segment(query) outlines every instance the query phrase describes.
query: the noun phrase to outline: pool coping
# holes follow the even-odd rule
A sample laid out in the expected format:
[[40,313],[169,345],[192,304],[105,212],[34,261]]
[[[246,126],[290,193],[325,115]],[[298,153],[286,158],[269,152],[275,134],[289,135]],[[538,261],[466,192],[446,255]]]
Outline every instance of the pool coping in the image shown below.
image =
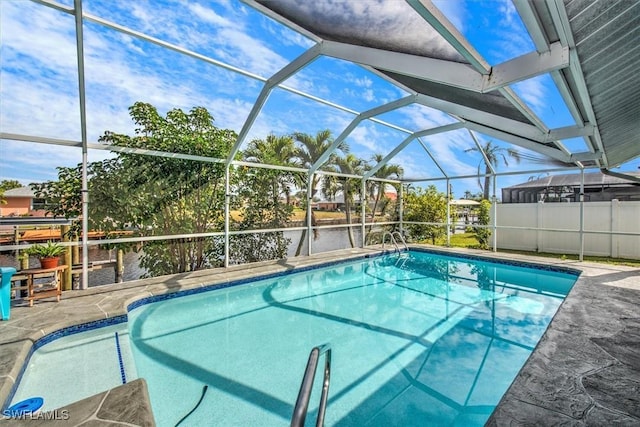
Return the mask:
[[[38,340],[53,335],[59,330],[92,322],[113,322],[121,316],[126,316],[128,310],[133,306],[161,298],[169,298],[182,294],[201,292],[214,288],[249,282],[265,276],[274,276],[323,266],[329,263],[338,263],[381,254],[381,247],[367,247],[330,252],[303,257],[209,270],[152,278],[93,288],[83,291],[66,291],[60,303],[42,301],[33,307],[12,307],[12,320],[0,322],[0,403],[5,403],[29,356]],[[635,301],[640,301],[640,284],[633,286],[633,277],[638,277],[638,269],[562,260],[520,256],[509,254],[435,247],[428,245],[410,245],[412,249],[422,250],[476,259],[480,258],[514,265],[532,265],[550,270],[581,273],[576,284],[554,318],[549,328],[492,416],[489,422],[499,426],[509,419],[513,420],[521,411],[513,411],[512,406],[530,405],[544,413],[545,405],[539,398],[527,395],[526,389],[531,387],[531,369],[536,370],[535,360],[547,350],[547,346],[556,344],[548,336],[556,333],[557,327],[552,327],[577,288],[598,286],[598,272],[613,272],[628,280],[621,288],[637,293]],[[556,404],[551,405],[549,416],[565,413]],[[573,421],[580,419],[570,409],[573,400],[569,400],[567,412]],[[46,319],[54,316],[65,320],[50,323]],[[83,313],[73,312],[69,307],[84,307]],[[606,336],[606,332],[600,328],[598,336]],[[620,325],[616,328],[611,335],[620,333]],[[606,283],[613,289],[619,288],[616,284]],[[608,360],[608,366],[614,363]],[[583,411],[586,417],[589,411]]]

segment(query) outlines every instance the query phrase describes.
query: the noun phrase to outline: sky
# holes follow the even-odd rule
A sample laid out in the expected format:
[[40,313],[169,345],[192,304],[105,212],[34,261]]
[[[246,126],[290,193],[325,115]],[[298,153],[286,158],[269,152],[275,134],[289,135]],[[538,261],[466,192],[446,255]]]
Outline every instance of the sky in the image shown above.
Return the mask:
[[[106,130],[133,135],[134,127],[127,110],[135,101],[151,102],[162,114],[176,107],[186,111],[200,105],[210,110],[218,127],[240,131],[264,81],[313,45],[312,41],[236,0],[202,1],[159,0],[155,1],[83,0],[83,12],[122,25],[245,71],[240,74],[88,21],[84,25],[87,131],[88,142],[96,142]],[[76,141],[81,141],[74,16],[25,0],[0,0],[0,127],[3,132]],[[247,141],[272,134],[283,135],[296,131],[312,134],[328,128],[336,138],[354,118],[353,112],[361,112],[403,97],[408,93],[358,65],[322,56],[284,82],[285,86],[344,107],[347,111],[324,105],[282,88],[274,89],[249,134]],[[535,50],[534,46],[510,0],[437,0],[433,1],[491,66]],[[0,139],[0,179],[15,179],[24,184],[57,178],[55,166],[73,166],[81,162],[80,148]],[[464,129],[424,138],[423,142],[448,176],[472,175],[485,168],[468,132]],[[516,92],[550,129],[574,124],[549,74],[511,85]],[[368,160],[375,154],[386,155],[407,137],[407,133],[379,123],[365,120],[346,140],[354,154]],[[450,116],[428,107],[412,105],[377,117],[385,122],[413,132],[454,122]],[[404,167],[405,178],[437,178],[443,175],[420,143],[415,140],[390,162]],[[339,13],[367,13],[368,7],[384,8],[389,19],[406,18],[408,6],[399,0],[346,1]],[[480,191],[476,179],[451,180],[454,197]],[[529,171],[553,166],[510,161],[508,166],[501,164],[497,171]],[[499,177],[498,188],[526,182],[532,175]],[[89,162],[110,156],[108,150],[89,150]],[[583,140],[563,141],[570,150],[586,151]],[[502,147],[511,148],[507,143],[475,133],[481,143],[490,140]],[[331,0],[317,0],[317,6],[336,9]],[[419,185],[435,184],[443,192],[446,182],[427,181]],[[620,170],[637,170],[637,161],[624,165]],[[396,37],[420,37],[403,33],[399,24]],[[58,4],[73,6],[73,0],[61,0]]]

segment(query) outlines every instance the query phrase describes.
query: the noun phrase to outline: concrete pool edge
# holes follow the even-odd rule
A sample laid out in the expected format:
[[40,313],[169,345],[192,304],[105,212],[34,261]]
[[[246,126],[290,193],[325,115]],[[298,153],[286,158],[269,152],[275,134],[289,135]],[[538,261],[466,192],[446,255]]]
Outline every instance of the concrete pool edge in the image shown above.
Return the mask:
[[[240,266],[147,279],[83,291],[73,291],[63,294],[63,301],[59,303],[41,302],[33,308],[15,307],[21,314],[13,321],[0,323],[2,330],[0,345],[2,352],[0,359],[0,401],[5,402],[7,386],[12,387],[16,373],[16,369],[20,370],[25,360],[25,347],[27,353],[35,340],[61,328],[94,320],[105,319],[124,314],[131,303],[145,298],[205,287],[215,283],[219,285],[251,277],[282,273],[295,269],[315,266],[322,264],[360,258],[381,252],[379,248],[370,248],[338,251],[305,257]],[[424,245],[410,245],[415,248],[458,256],[468,255],[491,260],[515,260],[524,264],[542,266],[554,265],[583,272],[563,306],[573,297],[574,291],[583,281],[591,286],[601,286],[598,271],[611,272],[623,279],[628,278],[630,292],[636,292],[636,301],[640,301],[640,286],[632,287],[631,278],[638,276],[638,269],[569,261],[519,256],[508,254],[443,248]],[[520,377],[532,378],[528,361],[490,419],[496,426],[515,419],[509,409],[514,404],[516,408],[529,403],[522,400],[524,394],[517,390],[519,386],[530,387]],[[70,313],[61,306],[66,300],[70,306],[81,309],[82,313]],[[49,323],[45,319],[58,316],[62,317],[63,322]],[[530,361],[546,347],[539,345],[531,356]],[[533,407],[545,409],[545,402],[533,402]],[[549,417],[558,414],[558,407],[551,407]],[[543,338],[553,344],[553,337],[548,338],[551,325]],[[32,333],[28,335],[26,324],[31,324]],[[573,402],[569,399],[566,403],[569,410]],[[21,347],[16,351],[6,351],[13,347]],[[600,328],[600,336],[606,335]],[[603,283],[615,287],[614,283]],[[542,375],[534,369],[535,375]],[[565,310],[561,307],[559,313]],[[518,396],[514,401],[513,396]]]

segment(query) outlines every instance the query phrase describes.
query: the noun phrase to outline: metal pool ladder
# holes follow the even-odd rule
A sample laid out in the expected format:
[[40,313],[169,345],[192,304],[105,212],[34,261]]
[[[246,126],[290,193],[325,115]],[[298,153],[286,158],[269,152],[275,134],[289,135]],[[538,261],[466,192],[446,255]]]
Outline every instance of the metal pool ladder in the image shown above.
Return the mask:
[[[400,241],[403,245],[405,250],[408,250],[408,247],[402,235],[399,231],[389,232],[388,231],[383,234],[382,241],[382,247],[384,250],[386,238],[388,235],[390,239],[390,243],[394,244],[395,249],[398,253],[400,252],[400,248],[398,244],[398,240]],[[397,235],[398,239],[397,241],[395,237]]]
[[310,353],[298,396],[294,409],[291,422],[291,427],[303,427],[305,422],[314,379],[319,359],[322,354],[326,353],[322,390],[316,423],[317,427],[323,426],[326,409],[330,379],[331,355],[331,349],[329,344],[324,344],[313,348]]

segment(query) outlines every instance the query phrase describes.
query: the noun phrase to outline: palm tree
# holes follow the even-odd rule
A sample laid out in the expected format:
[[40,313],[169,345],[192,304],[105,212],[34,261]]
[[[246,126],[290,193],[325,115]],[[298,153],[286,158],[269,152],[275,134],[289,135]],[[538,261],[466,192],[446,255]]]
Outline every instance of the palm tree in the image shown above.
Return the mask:
[[[489,162],[488,164],[483,156],[478,166],[478,184],[483,192],[483,198],[489,200],[492,170],[490,164],[497,168],[499,161],[501,157],[505,166],[509,166],[508,157],[513,158],[519,164],[521,156],[517,150],[510,148],[506,149],[497,145],[492,144],[492,141],[488,141],[482,148],[483,153],[484,152]],[[484,187],[480,181],[481,167],[484,163],[485,167]],[[478,146],[465,150],[465,152],[481,152]]]
[[[317,131],[316,137],[295,131],[293,138],[298,144],[295,151],[295,156],[299,162],[300,166],[306,168],[311,168],[329,148],[333,142],[332,134],[329,130]],[[319,178],[315,173],[311,177],[311,195],[314,196],[319,182]],[[300,255],[303,243],[306,237],[306,228],[302,233],[295,255],[296,256]],[[336,153],[332,153],[325,165],[329,165],[334,164],[337,157]],[[348,147],[345,143],[341,143],[337,148],[346,154],[348,151]],[[315,218],[312,213],[311,221],[313,226],[316,223]],[[314,231],[314,238],[318,237],[317,231]],[[305,214],[305,225],[308,220],[307,214]],[[311,202],[307,199],[307,203]]]
[[[289,166],[300,166],[296,154],[296,148],[292,136],[276,136],[270,133],[265,140],[256,139],[251,141],[243,154],[246,161],[272,165]],[[290,205],[291,192],[293,187],[301,185],[301,177],[298,173],[280,170],[275,176],[277,176],[273,181],[273,191],[276,198],[281,194],[284,193],[287,205]]]
[[[340,178],[330,175],[325,175],[323,186],[323,192],[327,195],[331,194],[334,196],[338,191],[342,191],[344,199],[345,218],[347,224],[351,224],[352,220],[351,213],[351,207],[354,200],[354,194],[358,190],[357,179],[353,178]],[[346,157],[340,157],[335,160],[335,168],[337,172],[352,175],[362,175],[364,170],[364,161],[349,153]],[[352,227],[347,227],[348,235],[351,247],[355,247],[355,242]]]
[[[403,169],[401,166],[394,164],[386,164],[379,169],[378,169],[373,176],[383,179],[401,179],[403,175]],[[368,192],[370,196],[374,198],[374,203],[372,211],[373,216],[373,220],[375,223],[375,216],[378,205],[385,192],[384,190],[386,186],[385,182],[377,181],[369,181],[369,187]],[[385,157],[381,154],[374,154],[371,159],[374,164],[380,163]]]

